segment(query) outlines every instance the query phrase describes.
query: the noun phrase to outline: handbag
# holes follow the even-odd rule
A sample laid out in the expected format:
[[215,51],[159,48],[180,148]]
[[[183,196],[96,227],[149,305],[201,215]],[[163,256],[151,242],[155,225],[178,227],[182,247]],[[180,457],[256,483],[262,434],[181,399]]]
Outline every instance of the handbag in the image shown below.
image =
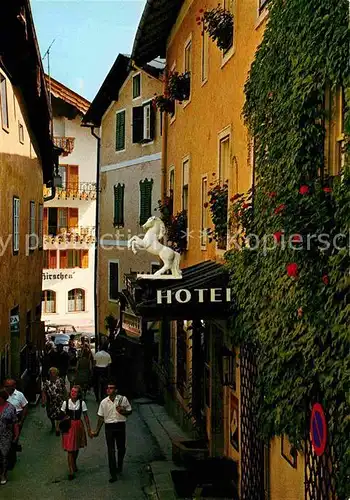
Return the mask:
[[68,415],[67,413],[68,411],[68,399],[66,402],[66,414],[63,418],[59,423],[59,427],[60,431],[62,434],[67,433],[69,432],[71,425],[71,419]]

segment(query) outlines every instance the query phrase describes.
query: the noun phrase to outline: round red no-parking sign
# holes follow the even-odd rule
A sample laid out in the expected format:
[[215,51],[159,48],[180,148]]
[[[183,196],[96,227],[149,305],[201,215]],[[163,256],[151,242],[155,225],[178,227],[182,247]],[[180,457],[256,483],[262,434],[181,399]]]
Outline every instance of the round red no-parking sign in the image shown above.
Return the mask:
[[312,445],[316,455],[319,456],[323,455],[326,447],[327,437],[327,427],[325,414],[321,404],[315,403],[312,408],[310,423],[310,432]]

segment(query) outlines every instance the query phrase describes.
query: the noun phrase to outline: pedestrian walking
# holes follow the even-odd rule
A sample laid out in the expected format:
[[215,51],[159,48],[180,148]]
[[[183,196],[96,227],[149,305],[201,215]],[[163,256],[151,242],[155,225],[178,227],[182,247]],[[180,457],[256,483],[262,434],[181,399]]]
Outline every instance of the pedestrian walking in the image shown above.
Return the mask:
[[36,347],[32,342],[27,342],[27,372],[29,379],[28,389],[27,395],[30,403],[36,403],[36,397],[37,393],[38,379],[40,372],[40,367],[39,354]]
[[107,344],[103,344],[98,352],[94,356],[94,383],[93,383],[96,402],[100,402],[105,394],[105,390],[107,381],[110,376],[110,368],[112,361],[110,354],[107,351]]
[[48,378],[49,376],[49,369],[54,366],[55,366],[56,360],[56,353],[55,346],[53,342],[50,341],[45,344],[44,350],[44,354],[42,360],[42,379],[44,383]]
[[[104,423],[105,425],[105,435],[108,453],[108,459],[110,475],[109,483],[117,482],[117,474],[122,472],[124,458],[126,451],[126,423],[127,417],[132,413],[132,409],[128,399],[124,396],[117,394],[116,384],[113,381],[107,384],[107,392],[108,396],[101,401],[98,411],[98,422],[96,431],[91,432],[93,437],[97,437]],[[118,468],[116,460],[116,445],[118,452]]]
[[51,367],[49,370],[49,379],[44,382],[42,392],[42,406],[45,407],[46,406],[47,415],[51,423],[51,432],[56,431],[56,436],[60,435],[59,425],[59,421],[61,414],[61,409],[64,399],[65,401],[66,390],[64,381],[59,376],[59,370],[55,367]]
[[[23,425],[28,413],[28,402],[23,393],[16,389],[16,381],[13,379],[6,379],[4,385],[5,390],[9,393],[8,403],[10,403],[15,407],[18,421],[19,429],[19,437],[22,431]],[[17,451],[23,451],[21,446],[18,442],[17,447]]]
[[16,409],[12,404],[8,402],[9,396],[7,391],[3,386],[0,389],[0,484],[5,485],[7,481],[8,460],[12,445],[18,441],[19,435],[19,428]]
[[66,382],[66,378],[68,371],[69,361],[69,357],[62,344],[58,344],[57,346],[56,357],[56,362],[53,366],[57,367],[60,373],[60,377]]
[[77,350],[75,346],[75,343],[73,339],[70,339],[69,343],[68,352],[68,368],[67,377],[70,384],[70,390],[76,382],[75,381],[77,369],[77,364],[78,360],[77,355]]
[[77,464],[77,460],[80,449],[87,446],[87,441],[86,434],[82,418],[83,415],[87,432],[91,439],[92,435],[87,406],[82,397],[81,387],[75,384],[70,391],[70,398],[62,403],[61,410],[64,423],[68,428],[67,432],[62,432],[62,447],[68,454],[68,458],[69,480],[73,480],[75,476],[73,475],[78,471]]
[[81,386],[83,395],[83,399],[85,399],[87,390],[91,387],[92,372],[92,368],[91,351],[88,345],[85,345],[82,351],[82,354],[77,363],[75,379],[76,380],[76,384]]

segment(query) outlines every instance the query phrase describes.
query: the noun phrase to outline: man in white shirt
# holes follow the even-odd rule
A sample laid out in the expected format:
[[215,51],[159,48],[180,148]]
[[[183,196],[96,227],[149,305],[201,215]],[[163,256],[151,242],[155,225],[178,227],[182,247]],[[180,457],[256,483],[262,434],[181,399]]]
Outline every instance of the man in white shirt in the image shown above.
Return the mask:
[[[16,389],[16,381],[12,379],[6,379],[4,383],[4,387],[6,391],[9,395],[7,402],[12,404],[16,408],[16,412],[18,420],[19,428],[19,435],[20,435],[25,419],[28,413],[28,402],[23,393]],[[16,450],[20,451],[22,446],[18,445]]]
[[105,389],[107,381],[110,375],[110,368],[112,361],[110,354],[107,351],[107,345],[102,345],[100,350],[94,354],[94,390],[96,401],[99,403],[105,394]]
[[[128,399],[124,396],[117,394],[116,384],[113,382],[107,384],[107,397],[101,401],[98,411],[98,422],[96,431],[92,432],[93,436],[97,437],[104,423],[105,425],[105,434],[108,453],[108,458],[110,474],[110,478],[109,482],[114,483],[117,479],[117,474],[122,472],[124,458],[126,450],[126,417],[132,413],[132,409]],[[118,468],[116,462],[115,445],[117,446],[118,452]]]

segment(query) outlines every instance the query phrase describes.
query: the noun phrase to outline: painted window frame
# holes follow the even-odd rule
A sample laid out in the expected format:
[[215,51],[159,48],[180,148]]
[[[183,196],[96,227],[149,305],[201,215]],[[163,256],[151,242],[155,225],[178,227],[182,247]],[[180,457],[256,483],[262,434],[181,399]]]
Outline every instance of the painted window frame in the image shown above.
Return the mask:
[[19,141],[23,146],[24,144],[24,139],[25,141],[24,134],[24,126],[19,120],[18,123],[18,127],[19,137]]
[[[147,146],[153,143],[154,141],[155,140],[151,138],[151,130],[152,122],[151,124],[152,103],[152,99],[145,101],[142,103],[143,109],[143,140],[142,147]],[[149,110],[148,121],[148,136],[146,137],[147,124],[146,123],[147,114],[147,110]]]
[[44,208],[42,203],[39,203],[38,210],[38,240],[39,249],[43,250],[43,222],[44,218],[43,216],[44,212]]
[[[202,38],[201,45],[201,85],[203,86],[208,81],[209,75],[209,36],[207,32],[202,27],[203,34],[201,38]],[[204,69],[206,66],[206,75]]]
[[[220,179],[221,155],[221,145],[227,137],[228,138],[229,144],[229,162],[227,175],[228,185],[228,193],[232,192],[231,191],[232,183],[232,147],[232,129],[231,125],[227,125],[218,133],[217,140],[217,179],[220,184],[225,183],[226,179]],[[226,248],[224,249],[218,248],[218,242],[216,242],[216,253],[219,255],[223,254],[227,251],[229,240],[229,231],[227,231],[227,235]],[[229,209],[227,215],[229,220]]]
[[[185,109],[191,101],[192,94],[193,78],[193,46],[192,33],[190,33],[184,44],[183,51],[183,67],[184,73],[189,72],[190,74],[190,91],[189,98],[183,102],[183,109]],[[190,47],[190,68],[188,69],[186,64],[187,54],[188,47]]]
[[[68,307],[67,312],[70,313],[77,313],[86,312],[86,291],[82,288],[73,288],[67,292],[67,296],[68,304],[67,302]],[[80,292],[81,290],[82,294],[83,308],[81,309],[77,309],[77,301],[81,299],[77,299],[77,294],[78,290]],[[69,299],[69,294],[74,291],[74,299],[73,297],[74,303],[74,310],[70,310],[70,304],[72,301],[72,299]]]
[[[53,290],[49,289],[46,289],[42,292],[44,300],[40,302],[45,305],[42,306],[42,314],[56,314],[57,312],[57,292]],[[52,311],[48,311],[47,308],[47,303],[52,302],[52,300],[48,301],[47,296],[48,292],[53,294],[53,306],[54,310]]]
[[20,247],[20,199],[18,196],[14,196],[13,199],[12,217],[13,219],[13,254],[16,255],[19,253]]
[[[188,206],[186,211],[187,221],[187,233],[189,233],[190,211],[190,202],[189,204],[190,196],[190,179],[191,165],[191,161],[190,154],[186,154],[188,155],[183,156],[181,163],[181,208],[184,212],[184,189],[187,185],[187,204]],[[184,166],[188,161],[188,183],[184,185]],[[189,238],[187,234],[186,236],[187,242],[186,246],[186,250],[190,249],[189,248]]]
[[[115,151],[118,155],[119,154],[126,151],[126,121],[127,115],[126,108],[122,108],[124,109],[117,110],[115,114]],[[124,113],[124,139],[123,148],[119,149],[117,149],[117,115]]]
[[[132,76],[132,100],[134,101],[141,98],[142,92],[142,80],[141,71],[139,71]],[[138,76],[139,78],[139,93],[136,97],[134,94],[134,81]]]
[[10,122],[9,113],[8,98],[7,79],[0,71],[0,110],[2,129],[6,132],[8,133],[10,128]]
[[118,265],[118,293],[119,293],[121,289],[120,282],[120,274],[121,276],[120,269],[120,260],[118,259],[109,259],[108,262],[108,301],[111,302],[116,303],[120,302],[116,299],[111,298],[110,293],[110,276],[111,278],[110,271],[111,267],[110,264],[113,263]]
[[35,250],[35,246],[33,243],[33,237],[37,236],[35,232],[36,221],[35,206],[35,201],[31,200],[29,206],[30,206],[29,211],[29,248],[30,252]]
[[[225,51],[221,51],[222,57],[221,65],[221,69],[224,68],[227,63],[232,57],[235,53],[236,47],[236,29],[237,21],[236,23],[237,7],[237,0],[223,0],[223,8],[226,10],[230,10],[234,17],[233,30],[232,45]],[[231,2],[231,10],[226,8],[225,6],[227,2]]]

